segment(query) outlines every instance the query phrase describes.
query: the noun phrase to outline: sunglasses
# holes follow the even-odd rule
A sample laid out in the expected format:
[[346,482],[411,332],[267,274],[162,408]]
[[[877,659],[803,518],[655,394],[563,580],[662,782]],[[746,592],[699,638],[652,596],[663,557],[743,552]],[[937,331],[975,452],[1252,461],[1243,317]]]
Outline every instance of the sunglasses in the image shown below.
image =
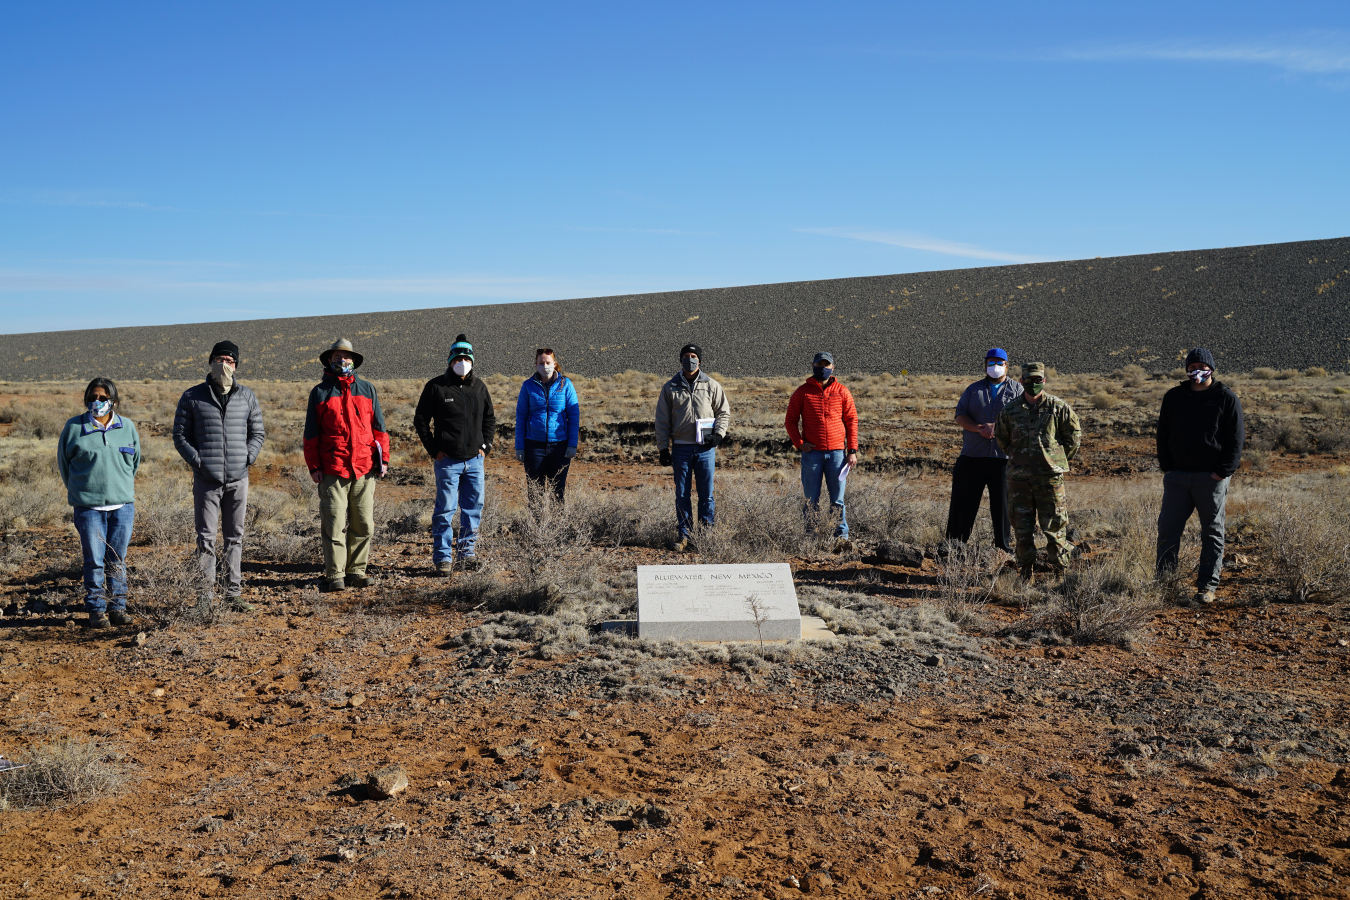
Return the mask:
[[1045,378],[1040,377],[1038,378],[1034,378],[1026,379],[1027,383],[1034,384],[1045,384]]

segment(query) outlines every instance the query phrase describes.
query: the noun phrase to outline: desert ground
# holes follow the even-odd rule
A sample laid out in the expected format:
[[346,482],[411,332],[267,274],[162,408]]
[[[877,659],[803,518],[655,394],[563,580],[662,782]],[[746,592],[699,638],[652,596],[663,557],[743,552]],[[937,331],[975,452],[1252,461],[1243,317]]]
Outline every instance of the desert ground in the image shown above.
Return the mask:
[[[585,428],[566,506],[529,507],[510,445],[518,377],[488,379],[503,424],[490,463],[480,572],[430,577],[431,470],[410,426],[420,381],[376,379],[394,443],[392,472],[378,489],[373,588],[321,596],[316,499],[299,452],[308,382],[258,382],[269,438],[253,472],[245,576],[253,614],[195,608],[189,474],[171,447],[172,412],[185,380],[123,379],[123,413],[138,423],[145,449],[130,558],[134,626],[93,633],[80,629],[80,552],[53,461],[56,433],[79,406],[83,382],[0,382],[0,754],[27,767],[0,773],[0,898],[243,896],[264,898],[607,897],[1313,898],[1350,896],[1350,596],[1350,376],[1312,368],[1220,373],[1246,406],[1249,444],[1229,497],[1227,562],[1216,605],[1193,607],[1185,579],[1199,552],[1189,530],[1178,580],[1153,581],[1153,546],[1160,485],[1152,445],[1158,403],[1175,375],[1107,363],[1099,375],[1051,373],[1049,390],[1069,400],[1084,421],[1084,449],[1068,482],[1071,536],[1081,552],[1065,580],[1018,584],[981,523],[970,548],[943,548],[950,468],[960,443],[951,410],[968,377],[879,373],[848,378],[861,411],[862,462],[849,482],[850,551],[805,531],[796,464],[781,421],[795,378],[726,376],[734,423],[717,471],[718,524],[683,555],[663,549],[674,522],[668,470],[656,466],[650,418],[663,373],[577,378]],[[637,564],[790,561],[803,613],[824,619],[833,641],[691,646],[600,632],[598,622],[634,616]]]

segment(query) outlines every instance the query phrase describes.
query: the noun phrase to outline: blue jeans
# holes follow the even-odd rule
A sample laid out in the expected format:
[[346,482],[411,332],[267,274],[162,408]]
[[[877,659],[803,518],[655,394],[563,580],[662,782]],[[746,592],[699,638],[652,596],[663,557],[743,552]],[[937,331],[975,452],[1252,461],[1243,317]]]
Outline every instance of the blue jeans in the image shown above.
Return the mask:
[[524,439],[523,462],[527,478],[537,490],[550,486],[556,499],[561,503],[565,498],[566,483],[571,461],[565,456],[569,444],[565,441],[549,443],[528,439]]
[[127,602],[126,557],[134,519],[134,503],[129,503],[115,510],[103,512],[90,507],[73,507],[73,520],[80,538],[83,555],[83,576],[85,591],[85,610],[90,613],[103,613],[109,606],[114,610],[124,610]]
[[675,487],[677,523],[680,538],[688,538],[692,527],[692,511],[691,488],[695,481],[699,496],[699,522],[706,527],[714,524],[715,504],[713,495],[716,448],[695,444],[674,444],[672,448],[672,459]]
[[1225,518],[1226,494],[1230,479],[1214,480],[1210,472],[1193,472],[1171,471],[1163,475],[1164,489],[1158,524],[1156,571],[1160,575],[1176,568],[1182,534],[1192,512],[1197,512],[1201,531],[1201,552],[1196,584],[1197,591],[1204,592],[1215,590],[1219,582],[1225,543]]
[[828,490],[831,507],[839,513],[840,519],[835,531],[836,536],[848,538],[848,530],[844,499],[846,476],[841,479],[840,474],[846,459],[846,453],[843,449],[831,451],[802,451],[801,456],[801,480],[809,511],[818,509],[823,478]]
[[460,530],[457,547],[459,557],[473,555],[484,504],[484,461],[480,455],[467,459],[440,459],[435,461],[436,495],[432,523],[433,547],[433,562],[438,563],[453,560],[452,548],[455,544],[452,528],[453,515],[457,504],[460,511]]

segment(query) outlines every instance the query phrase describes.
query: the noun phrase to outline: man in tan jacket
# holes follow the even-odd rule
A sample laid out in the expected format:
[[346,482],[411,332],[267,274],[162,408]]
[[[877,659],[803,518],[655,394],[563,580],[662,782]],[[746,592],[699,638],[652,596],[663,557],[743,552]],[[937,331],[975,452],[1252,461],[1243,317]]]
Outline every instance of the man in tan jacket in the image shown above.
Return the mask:
[[730,423],[730,409],[723,387],[701,370],[703,351],[696,344],[687,344],[680,350],[681,370],[661,390],[655,411],[655,433],[661,466],[672,466],[674,474],[678,536],[668,547],[680,553],[688,548],[692,521],[691,482],[696,482],[699,496],[699,519],[702,526],[713,526],[715,505],[713,495],[716,448],[726,436]]

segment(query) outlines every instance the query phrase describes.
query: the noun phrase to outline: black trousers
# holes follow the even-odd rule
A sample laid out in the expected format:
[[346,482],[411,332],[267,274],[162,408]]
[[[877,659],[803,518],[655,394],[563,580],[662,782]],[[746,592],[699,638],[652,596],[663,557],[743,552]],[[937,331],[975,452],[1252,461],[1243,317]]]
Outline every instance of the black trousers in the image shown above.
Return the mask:
[[952,489],[946,532],[946,538],[969,542],[984,491],[988,488],[989,494],[992,532],[997,547],[1009,553],[1013,552],[1010,521],[1008,511],[1008,494],[1006,474],[1007,460],[996,458],[978,458],[961,455],[953,467]]

